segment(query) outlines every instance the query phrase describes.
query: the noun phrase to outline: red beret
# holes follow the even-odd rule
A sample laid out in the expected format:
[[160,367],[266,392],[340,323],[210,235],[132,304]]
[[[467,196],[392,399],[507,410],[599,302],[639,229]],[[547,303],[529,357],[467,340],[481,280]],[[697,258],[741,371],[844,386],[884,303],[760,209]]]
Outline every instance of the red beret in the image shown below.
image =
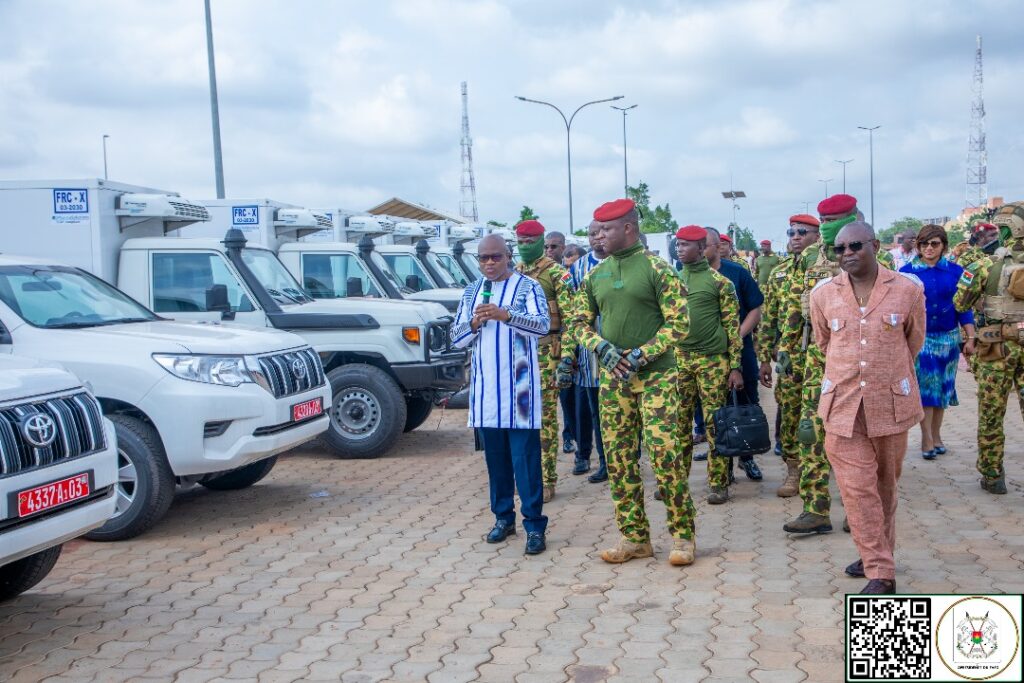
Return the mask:
[[517,224],[515,228],[516,235],[522,237],[542,236],[545,231],[544,227],[538,220],[526,220]]
[[857,201],[855,197],[847,194],[835,194],[821,201],[818,205],[817,209],[820,216],[849,214],[857,208]]
[[790,217],[789,222],[790,224],[797,223],[816,227],[820,227],[820,221],[816,218],[808,214],[798,214]]
[[732,241],[728,234],[724,233],[720,233],[720,241],[721,241],[732,244]]
[[760,241],[760,245],[765,246],[771,246],[771,241],[766,239]]
[[630,199],[617,199],[602,205],[595,210],[593,216],[595,221],[605,222],[615,220],[624,216],[628,213],[636,208],[635,202]]
[[700,226],[696,225],[688,225],[678,229],[675,235],[677,239],[689,241],[697,241],[706,239],[707,235],[707,230]]
[[994,224],[988,223],[977,223],[972,227],[971,232],[973,234],[985,230],[997,230],[998,228]]

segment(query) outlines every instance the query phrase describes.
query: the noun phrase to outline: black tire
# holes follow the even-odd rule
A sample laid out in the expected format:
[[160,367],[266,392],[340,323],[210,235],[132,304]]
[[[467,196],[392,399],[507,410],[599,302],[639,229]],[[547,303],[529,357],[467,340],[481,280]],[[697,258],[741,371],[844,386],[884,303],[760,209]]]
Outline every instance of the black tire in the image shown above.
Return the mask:
[[270,473],[277,461],[277,455],[237,468],[199,482],[203,486],[208,489],[221,491],[243,489],[253,485],[261,480]]
[[338,457],[344,459],[366,459],[379,457],[390,449],[401,434],[406,421],[406,406],[404,398],[397,384],[388,374],[377,368],[366,364],[351,364],[336,368],[327,374],[332,390],[332,402],[329,413],[330,425],[322,438],[329,449]]
[[453,409],[468,409],[469,397],[469,388],[468,387],[457,392],[450,396],[447,403],[447,407]]
[[115,427],[117,439],[118,460],[117,505],[114,516],[102,526],[86,534],[86,538],[97,541],[110,541],[123,540],[139,535],[152,527],[165,515],[173,499],[176,481],[168,463],[162,443],[156,430],[147,423],[132,417],[117,414],[109,416]]
[[419,396],[405,398],[406,408],[406,416],[404,428],[403,432],[409,432],[414,430],[425,422],[430,415],[433,409],[433,401],[428,398]]
[[61,553],[62,546],[58,545],[0,567],[0,601],[8,600],[32,588],[50,573]]

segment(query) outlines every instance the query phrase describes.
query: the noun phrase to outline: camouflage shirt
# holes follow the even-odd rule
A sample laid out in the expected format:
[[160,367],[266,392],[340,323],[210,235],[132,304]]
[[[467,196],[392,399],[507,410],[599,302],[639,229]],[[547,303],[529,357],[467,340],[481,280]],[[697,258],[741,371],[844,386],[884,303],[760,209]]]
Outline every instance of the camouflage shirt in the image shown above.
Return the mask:
[[[976,325],[981,327],[996,321],[989,321],[985,319],[983,312],[984,297],[989,281],[990,275],[995,265],[993,259],[979,250],[980,255],[967,265],[962,264],[964,271],[957,285],[957,290],[954,296],[953,303],[958,313],[974,308],[976,316]],[[1012,238],[1005,243],[1004,248],[1012,252],[1024,252],[1024,238]],[[963,255],[968,255],[970,250]]]
[[548,307],[551,320],[549,336],[560,334],[564,326],[564,322],[572,308],[573,286],[570,272],[546,256],[542,256],[532,263],[528,265],[522,262],[516,264],[515,270],[540,283],[548,303]]
[[765,290],[765,302],[762,309],[762,318],[757,331],[757,344],[759,360],[763,362],[770,362],[776,349],[794,352],[801,348],[804,326],[804,321],[801,308],[801,298],[805,284],[806,263],[797,255],[790,255],[771,270]]

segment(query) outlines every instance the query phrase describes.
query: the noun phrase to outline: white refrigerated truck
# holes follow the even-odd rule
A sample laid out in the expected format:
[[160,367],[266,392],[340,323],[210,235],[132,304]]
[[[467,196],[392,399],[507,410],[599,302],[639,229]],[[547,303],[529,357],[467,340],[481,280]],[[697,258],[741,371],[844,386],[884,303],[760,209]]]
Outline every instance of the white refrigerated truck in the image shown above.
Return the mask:
[[175,322],[159,316],[109,283],[117,281],[119,246],[127,234],[160,234],[180,224],[207,218],[206,209],[171,193],[93,179],[89,180],[0,182],[0,351],[59,362],[88,384],[118,432],[118,474],[115,516],[88,536],[98,540],[115,540],[140,534],[157,522],[168,509],[177,483],[199,483],[211,489],[243,488],[261,480],[273,466],[277,455],[322,434],[329,424],[326,415],[331,395],[318,354],[298,336],[273,330]]

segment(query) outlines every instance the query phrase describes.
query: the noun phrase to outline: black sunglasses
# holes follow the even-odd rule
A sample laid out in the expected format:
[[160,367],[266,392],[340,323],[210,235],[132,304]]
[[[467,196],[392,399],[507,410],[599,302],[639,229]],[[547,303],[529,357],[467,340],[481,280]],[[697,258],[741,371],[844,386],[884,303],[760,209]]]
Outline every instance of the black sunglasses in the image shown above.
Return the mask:
[[859,252],[867,242],[859,241],[854,242],[851,242],[846,245],[837,244],[832,248],[837,255],[843,255],[848,248],[853,253]]
[[819,231],[814,229],[804,228],[797,228],[795,229],[791,228],[786,231],[787,236],[792,237],[796,235],[805,236],[810,233],[816,233]]
[[477,258],[480,263],[487,263],[492,262],[497,263],[503,260],[506,256],[506,254],[478,254]]

